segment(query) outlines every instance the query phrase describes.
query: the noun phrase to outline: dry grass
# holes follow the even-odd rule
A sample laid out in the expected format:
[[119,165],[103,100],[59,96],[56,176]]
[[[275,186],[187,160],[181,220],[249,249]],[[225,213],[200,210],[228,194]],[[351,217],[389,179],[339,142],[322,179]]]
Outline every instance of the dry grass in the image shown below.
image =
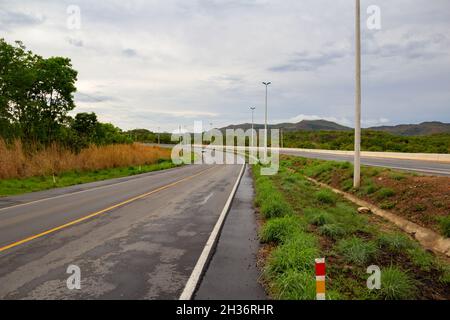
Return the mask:
[[35,176],[57,174],[72,170],[87,171],[139,165],[146,165],[155,163],[160,159],[170,159],[170,150],[161,148],[154,146],[147,146],[139,144],[128,144],[101,146],[91,146],[83,150],[77,154],[67,149],[61,147],[55,144],[40,150],[35,150],[32,152],[26,152],[21,142],[18,140],[8,146],[1,138],[0,141],[0,179],[23,178]]

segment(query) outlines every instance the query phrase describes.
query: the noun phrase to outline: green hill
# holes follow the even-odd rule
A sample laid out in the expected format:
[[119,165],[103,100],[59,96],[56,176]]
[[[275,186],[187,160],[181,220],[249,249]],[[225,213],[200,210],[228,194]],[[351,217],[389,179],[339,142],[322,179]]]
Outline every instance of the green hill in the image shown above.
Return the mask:
[[[281,129],[281,128],[285,131],[317,131],[324,130],[343,131],[352,130],[351,128],[344,126],[340,125],[336,123],[324,120],[304,120],[297,123],[284,123],[269,125],[267,126],[271,129]],[[245,129],[243,130],[251,129],[251,123],[243,123],[245,124],[231,125],[223,128],[220,130],[233,129]],[[263,129],[265,125],[261,124],[254,124],[254,129]]]
[[435,121],[433,122],[424,122],[420,124],[411,124],[391,126],[386,126],[374,127],[370,128],[370,130],[387,132],[398,135],[407,136],[426,135],[446,133],[450,133],[450,123],[444,123]]
[[[450,153],[450,133],[418,136],[403,136],[395,135],[385,132],[369,130],[362,130],[362,135],[361,144],[362,150],[367,151],[401,152],[420,153]],[[325,149],[332,150],[354,150],[354,136],[352,131],[297,131],[295,132],[286,132],[284,135],[284,147],[291,148]]]

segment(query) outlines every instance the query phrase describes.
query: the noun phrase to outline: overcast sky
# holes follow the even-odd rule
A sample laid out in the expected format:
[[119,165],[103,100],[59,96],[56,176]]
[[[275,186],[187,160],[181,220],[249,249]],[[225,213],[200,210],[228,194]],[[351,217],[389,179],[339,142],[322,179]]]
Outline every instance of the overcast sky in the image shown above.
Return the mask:
[[[264,80],[274,83],[269,87],[269,117],[271,123],[323,118],[351,126],[353,121],[354,97],[354,0],[207,0],[75,1],[48,0],[36,1],[0,0],[0,36],[8,41],[21,40],[30,49],[43,56],[66,56],[71,58],[78,75],[76,102],[76,112],[96,111],[101,121],[111,122],[124,129],[139,128],[174,130],[180,123],[190,129],[196,119],[217,126],[251,121],[250,105],[256,107],[255,120],[262,123],[264,114]],[[450,0],[362,0],[363,52],[363,126],[419,122],[433,120],[450,122]],[[381,9],[381,30],[369,30],[366,26],[368,5],[378,5]],[[81,29],[72,29],[67,26],[69,5],[78,5],[81,11]]]

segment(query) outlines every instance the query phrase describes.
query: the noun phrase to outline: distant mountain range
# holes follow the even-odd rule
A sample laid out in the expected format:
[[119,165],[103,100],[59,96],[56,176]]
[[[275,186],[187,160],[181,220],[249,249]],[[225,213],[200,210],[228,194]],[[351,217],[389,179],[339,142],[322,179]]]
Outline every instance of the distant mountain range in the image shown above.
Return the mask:
[[[297,123],[283,123],[271,125],[267,126],[271,129],[278,129],[282,128],[287,131],[315,131],[324,130],[341,131],[352,130],[351,128],[344,126],[340,125],[336,123],[324,120],[304,120]],[[251,128],[251,123],[244,123],[246,124],[231,125],[221,129],[221,130],[228,129],[238,129],[238,128],[246,130]],[[265,125],[261,124],[255,124],[254,127],[256,129],[263,129]]]
[[[382,131],[397,135],[409,136],[420,135],[427,135],[439,133],[450,133],[450,123],[434,122],[425,122],[420,124],[411,124],[391,126],[383,126],[366,128],[366,130]],[[288,131],[344,131],[353,130],[353,129],[330,121],[322,120],[303,120],[297,123],[284,123],[269,125],[269,129],[282,129]],[[238,128],[246,130],[251,128],[251,123],[243,123],[245,124],[231,125],[220,129],[222,130],[231,129],[238,129]],[[255,124],[254,129],[263,129],[265,125],[259,124]]]
[[445,123],[434,121],[436,122],[424,122],[420,124],[410,124],[391,126],[382,126],[369,128],[372,130],[388,132],[393,134],[406,136],[423,135],[428,135],[442,133],[450,133],[450,123]]

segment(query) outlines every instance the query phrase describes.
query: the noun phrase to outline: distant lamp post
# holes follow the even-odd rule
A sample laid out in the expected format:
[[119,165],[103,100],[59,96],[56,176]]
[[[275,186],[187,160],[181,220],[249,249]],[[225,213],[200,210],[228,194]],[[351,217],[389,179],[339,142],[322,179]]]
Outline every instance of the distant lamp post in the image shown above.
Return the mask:
[[356,72],[355,77],[356,82],[355,85],[356,92],[355,93],[355,135],[354,158],[354,188],[359,188],[361,184],[360,168],[361,164],[360,158],[361,150],[361,25],[360,0],[355,0],[356,7],[355,32],[355,59],[355,68]]
[[268,86],[272,83],[270,82],[263,82],[263,86],[264,84],[266,88],[265,97],[265,123],[264,142],[264,148],[265,156],[267,156],[267,152],[268,128],[267,129],[268,123]]
[[254,147],[254,111],[256,108],[254,107],[250,107],[252,114],[252,119],[251,134],[252,134],[251,139],[251,147]]
[[160,145],[160,127],[158,127],[158,145]]

